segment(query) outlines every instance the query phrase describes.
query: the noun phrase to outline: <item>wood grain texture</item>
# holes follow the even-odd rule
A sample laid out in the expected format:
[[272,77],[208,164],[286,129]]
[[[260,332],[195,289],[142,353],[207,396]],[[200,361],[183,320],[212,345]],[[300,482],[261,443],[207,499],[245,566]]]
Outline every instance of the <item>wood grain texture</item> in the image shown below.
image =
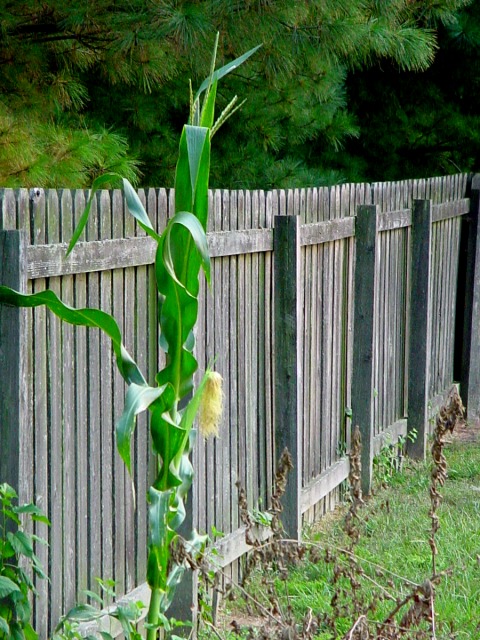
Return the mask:
[[[2,372],[2,392],[0,396],[0,416],[2,428],[2,441],[6,454],[0,456],[0,478],[15,488],[19,487],[21,465],[19,457],[21,439],[27,435],[28,416],[24,402],[25,390],[27,386],[27,356],[25,314],[23,310],[0,305],[0,365]],[[13,230],[2,230],[0,234],[0,283],[25,293],[27,284],[25,269],[25,258],[26,238],[24,232]]]
[[460,369],[462,397],[466,405],[468,417],[475,418],[480,417],[480,341],[478,329],[480,316],[480,227],[479,221],[480,201],[480,177],[477,173],[472,179],[470,199],[470,212],[463,229],[462,264],[461,273],[464,279],[464,310],[463,314],[462,356]]
[[277,450],[280,455],[286,447],[292,457],[294,472],[289,474],[284,500],[283,524],[289,536],[299,539],[301,535],[301,520],[300,497],[302,470],[302,447],[300,439],[301,429],[301,400],[298,395],[302,380],[301,355],[299,345],[299,328],[301,321],[298,295],[298,278],[300,274],[300,261],[298,237],[299,229],[299,221],[297,216],[275,216],[274,250],[274,306],[275,329],[275,401],[276,431],[275,435]]
[[[373,454],[389,434],[394,439],[404,434],[408,395],[408,346],[417,327],[412,318],[411,292],[417,264],[412,261],[412,199],[431,197],[433,231],[430,330],[432,334],[430,357],[435,362],[426,394],[430,403],[453,381],[460,345],[473,343],[454,336],[453,326],[463,326],[465,291],[465,229],[471,228],[472,192],[468,192],[467,175],[423,180],[265,192],[211,192],[208,244],[212,253],[213,284],[210,290],[202,283],[196,350],[199,367],[196,383],[211,360],[224,378],[226,401],[220,441],[198,442],[194,454],[197,479],[192,496],[195,524],[203,531],[213,524],[229,538],[226,562],[237,561],[243,551],[238,510],[236,480],[247,487],[251,507],[259,497],[266,506],[273,486],[275,463],[282,447],[275,434],[282,416],[276,403],[284,388],[275,385],[277,343],[283,348],[288,336],[274,312],[278,296],[273,290],[276,269],[288,267],[274,252],[274,215],[299,217],[295,250],[301,257],[297,278],[297,327],[289,339],[295,344],[298,365],[296,376],[298,453],[303,460],[296,478],[295,524],[312,520],[334,506],[346,467],[342,457],[350,440],[351,421],[344,409],[352,407],[359,384],[354,355],[357,341],[354,269],[359,240],[354,208],[360,204],[378,204],[375,286],[373,293],[373,381],[370,386],[374,430],[370,448]],[[125,593],[144,579],[146,512],[142,499],[156,460],[148,454],[146,418],[140,417],[134,444],[134,473],[139,499],[134,512],[129,481],[114,448],[113,427],[123,408],[125,386],[112,361],[111,346],[97,331],[61,326],[42,308],[25,315],[32,346],[27,355],[29,389],[23,400],[32,430],[32,440],[23,442],[18,465],[34,470],[21,491],[36,498],[56,524],[54,533],[37,524],[34,532],[50,536],[51,548],[38,550],[46,565],[68,575],[68,584],[55,581],[40,593],[36,613],[47,612],[38,625],[45,638],[57,612],[81,598],[80,590],[92,585],[93,576],[113,572],[119,594]],[[101,192],[95,200],[91,219],[71,259],[65,260],[65,247],[85,202],[85,192],[0,189],[0,226],[6,229],[23,229],[27,232],[26,291],[39,291],[50,285],[68,302],[80,307],[89,305],[113,311],[128,347],[150,379],[166,358],[158,348],[157,306],[153,267],[155,245],[128,216],[121,191]],[[162,189],[138,192],[159,232],[174,212],[174,192]],[[475,256],[467,258],[472,270]],[[228,567],[228,576],[238,570]]]
[[371,491],[373,455],[372,443],[373,437],[373,415],[372,411],[373,401],[374,333],[375,301],[374,292],[376,288],[376,227],[377,205],[360,205],[357,210],[356,236],[355,287],[353,366],[352,411],[352,426],[359,426],[362,438],[362,491],[368,495]]
[[428,418],[427,414],[431,351],[431,324],[430,320],[431,284],[431,200],[415,200],[412,217],[411,284],[410,325],[412,329],[410,333],[409,352],[408,418],[408,433],[416,436],[414,441],[409,440],[407,444],[408,454],[415,458],[424,459],[426,451],[426,442],[428,431]]

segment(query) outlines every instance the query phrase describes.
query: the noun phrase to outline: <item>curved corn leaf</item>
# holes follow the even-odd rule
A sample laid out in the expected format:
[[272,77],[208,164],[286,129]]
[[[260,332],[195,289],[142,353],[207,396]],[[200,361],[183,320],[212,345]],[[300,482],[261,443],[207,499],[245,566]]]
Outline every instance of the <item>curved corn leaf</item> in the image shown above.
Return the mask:
[[[217,80],[217,81],[238,67],[244,62],[259,49],[262,45],[260,44],[255,47],[236,59],[213,72],[213,81]],[[195,100],[199,98],[203,91],[205,91],[209,85],[212,81],[211,75],[204,80],[200,86],[195,96]]]
[[[156,255],[155,268],[157,287],[161,295],[160,313],[161,341],[167,355],[167,365],[157,376],[157,384],[162,385],[171,380],[179,399],[191,391],[193,384],[193,375],[197,368],[197,363],[192,353],[193,345],[193,336],[192,331],[198,315],[198,302],[197,297],[199,289],[198,276],[200,265],[204,268],[208,280],[210,273],[210,265],[206,235],[197,218],[191,213],[179,212],[169,223],[163,234]],[[188,240],[196,248],[197,262],[192,261],[193,251],[185,244]]]
[[150,220],[137,193],[131,184],[127,179],[123,179],[124,193],[128,209],[131,214],[137,221],[143,230],[151,237],[158,242],[160,241],[160,236],[156,233]]
[[116,426],[116,434],[117,448],[120,455],[125,464],[130,475],[131,475],[131,439],[135,430],[136,416],[143,411],[149,408],[153,403],[159,399],[166,389],[167,385],[160,387],[151,387],[147,385],[139,385],[132,383],[128,388],[125,401],[124,410]]
[[[188,273],[188,260],[189,254],[185,253],[178,254],[180,259],[174,260],[173,248],[177,239],[173,240],[172,235],[175,225],[180,225],[187,230],[194,243],[202,267],[205,273],[208,283],[210,279],[210,259],[208,250],[207,239],[205,232],[197,217],[190,213],[186,212],[179,212],[169,222],[162,236],[161,248],[163,265],[170,276],[178,285],[185,288],[190,295],[195,296],[198,294],[198,269],[196,273]],[[196,285],[195,290],[189,290],[190,283]],[[161,290],[160,283],[158,283],[160,292]],[[179,265],[174,263],[182,261]]]
[[182,483],[177,490],[177,494],[182,500],[186,497],[191,486],[193,481],[194,475],[194,470],[189,456],[190,446],[183,453],[181,459],[179,467],[179,475],[182,479]]
[[93,182],[92,185],[85,209],[75,229],[67,249],[66,256],[69,255],[77,242],[87,223],[93,200],[97,191],[106,185],[111,183],[116,180],[121,180],[121,175],[114,173],[108,173],[97,177]]
[[136,192],[129,181],[123,178],[118,173],[108,173],[97,177],[92,184],[89,197],[85,208],[73,234],[67,249],[66,256],[70,254],[77,242],[87,223],[93,201],[97,192],[108,184],[122,180],[127,206],[130,212],[136,219],[143,230],[155,240],[159,241],[159,236],[155,231],[149,218]]
[[152,439],[155,451],[162,459],[162,465],[155,483],[157,489],[166,490],[182,485],[182,479],[178,471],[172,463],[178,454],[178,452],[182,452],[182,445],[185,440],[185,431],[172,420],[168,413],[164,412],[160,408],[153,411],[151,419],[150,427]]
[[114,318],[106,312],[95,309],[75,309],[63,303],[52,290],[48,290],[32,294],[22,294],[4,286],[0,286],[0,302],[17,307],[33,308],[44,305],[62,320],[74,325],[101,329],[111,339],[116,358],[118,368],[122,376],[128,384],[147,385],[145,379],[137,365],[126,350],[122,342],[119,328]]

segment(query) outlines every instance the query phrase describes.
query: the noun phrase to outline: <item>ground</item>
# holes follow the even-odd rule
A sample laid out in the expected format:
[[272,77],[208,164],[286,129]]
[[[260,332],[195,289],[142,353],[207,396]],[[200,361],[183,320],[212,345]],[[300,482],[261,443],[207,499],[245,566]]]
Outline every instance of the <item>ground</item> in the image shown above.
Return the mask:
[[480,442],[480,419],[475,419],[477,420],[471,422],[467,422],[467,424],[456,427],[453,433],[453,439],[457,441],[468,443],[469,442]]

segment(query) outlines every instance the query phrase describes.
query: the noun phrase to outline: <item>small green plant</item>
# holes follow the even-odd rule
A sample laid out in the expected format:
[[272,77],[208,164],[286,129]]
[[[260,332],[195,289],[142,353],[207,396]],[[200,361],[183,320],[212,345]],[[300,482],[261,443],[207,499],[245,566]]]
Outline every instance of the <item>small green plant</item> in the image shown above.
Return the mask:
[[406,435],[400,435],[395,443],[393,442],[391,436],[388,434],[383,445],[380,450],[373,458],[373,463],[374,479],[378,485],[383,486],[389,485],[395,475],[401,472],[403,468],[403,462],[406,451],[406,446],[408,441],[413,442],[416,440],[417,434],[416,430],[413,430]]
[[32,503],[19,506],[15,504],[18,497],[15,491],[10,485],[3,483],[0,487],[0,507],[1,511],[0,530],[0,640],[6,640],[11,638],[15,640],[35,640],[38,636],[31,624],[31,617],[32,613],[29,598],[29,594],[35,594],[35,589],[31,575],[32,571],[42,579],[46,579],[41,564],[35,554],[33,547],[35,540],[42,544],[47,544],[42,540],[30,534],[25,530],[21,520],[22,515],[31,521],[37,521],[49,524],[48,520],[40,509]]
[[79,640],[85,637],[91,640],[97,637],[93,632],[85,636],[88,627],[81,628],[81,624],[96,623],[95,631],[99,633],[103,640],[113,640],[121,632],[126,640],[143,640],[137,628],[137,625],[146,606],[141,602],[115,602],[116,597],[114,581],[95,578],[103,595],[86,589],[84,593],[91,601],[95,602],[97,606],[90,604],[79,604],[72,608],[66,615],[62,617],[57,626],[52,640]]
[[[197,389],[193,390],[193,377],[198,365],[193,352],[194,344],[193,330],[197,320],[200,268],[209,280],[210,265],[206,233],[208,214],[208,186],[210,163],[211,138],[228,117],[238,109],[236,96],[215,120],[215,105],[218,81],[241,64],[256,51],[258,47],[215,71],[217,36],[210,73],[194,97],[190,86],[190,117],[181,134],[175,180],[175,214],[161,234],[154,228],[137,194],[127,179],[122,180],[128,209],[140,226],[156,242],[155,274],[159,305],[160,345],[166,354],[166,366],[155,376],[155,385],[150,385],[122,343],[120,329],[112,316],[98,309],[74,309],[64,304],[51,289],[26,296],[5,286],[0,287],[0,302],[20,307],[34,307],[45,305],[61,319],[72,324],[101,329],[111,339],[118,368],[128,386],[123,413],[116,427],[117,448],[131,476],[131,441],[136,425],[136,416],[147,409],[150,413],[150,431],[154,453],[157,460],[157,476],[148,490],[149,524],[147,567],[147,582],[152,590],[146,625],[148,640],[155,640],[160,628],[166,629],[166,612],[172,601],[176,587],[181,580],[187,561],[193,562],[206,543],[206,537],[194,531],[188,541],[181,538],[177,532],[185,517],[184,502],[193,480],[193,470],[189,455],[195,436],[194,421],[201,404],[200,425],[206,435],[215,435],[221,410],[221,377],[213,371],[207,371]],[[92,203],[97,191],[121,176],[110,174],[101,176],[94,181],[89,199],[68,247],[67,255],[72,251],[87,223]]]

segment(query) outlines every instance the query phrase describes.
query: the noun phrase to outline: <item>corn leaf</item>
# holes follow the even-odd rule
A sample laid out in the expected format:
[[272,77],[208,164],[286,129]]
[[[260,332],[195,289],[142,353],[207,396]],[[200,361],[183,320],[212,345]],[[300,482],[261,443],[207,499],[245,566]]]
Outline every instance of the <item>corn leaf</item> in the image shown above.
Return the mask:
[[147,581],[152,588],[159,588],[165,591],[167,584],[169,550],[170,542],[175,534],[168,526],[169,517],[171,513],[171,504],[172,490],[161,491],[152,486],[148,490],[149,508],[149,549],[147,569]]
[[124,193],[128,209],[131,214],[137,221],[143,230],[151,237],[158,242],[160,240],[160,236],[156,233],[150,220],[137,193],[131,184],[127,179],[123,179]]
[[[257,51],[262,45],[261,44],[246,52],[246,53],[217,70],[213,74],[213,81],[217,80],[217,81],[238,67]],[[199,98],[203,91],[205,91],[209,85],[211,81],[211,77],[210,76],[204,80],[200,86],[195,97],[195,99]]]
[[32,308],[44,305],[62,320],[74,325],[101,329],[111,339],[117,362],[118,368],[122,376],[128,384],[134,383],[140,385],[147,385],[146,381],[137,365],[126,350],[122,342],[119,328],[114,318],[107,313],[96,309],[75,309],[63,303],[52,290],[48,290],[32,294],[22,294],[4,286],[0,286],[0,303],[18,307]]
[[[204,230],[197,218],[193,214],[186,212],[180,212],[172,219],[169,222],[162,238],[162,255],[164,267],[172,279],[180,286],[186,289],[189,294],[195,296],[198,294],[198,272],[191,274],[195,277],[188,279],[188,255],[184,255],[183,251],[177,253],[180,257],[182,264],[177,267],[174,263],[173,256],[173,249],[177,247],[175,237],[175,243],[172,239],[172,231],[176,225],[180,225],[186,229],[194,242],[195,247],[200,260],[201,265],[209,282],[210,278],[210,259],[208,249],[207,238]],[[189,279],[191,284],[196,285],[193,291],[188,289]]]
[[118,174],[112,173],[107,173],[98,177],[93,181],[89,197],[84,211],[75,229],[67,249],[66,257],[68,256],[73,249],[85,227],[90,213],[93,200],[97,191],[106,185],[111,183],[116,180],[120,180],[122,178]]
[[151,387],[147,385],[138,385],[133,383],[128,386],[123,413],[116,426],[116,436],[117,448],[120,455],[125,464],[130,475],[131,475],[131,439],[135,430],[136,416],[150,407],[164,392],[167,385],[160,387]]

